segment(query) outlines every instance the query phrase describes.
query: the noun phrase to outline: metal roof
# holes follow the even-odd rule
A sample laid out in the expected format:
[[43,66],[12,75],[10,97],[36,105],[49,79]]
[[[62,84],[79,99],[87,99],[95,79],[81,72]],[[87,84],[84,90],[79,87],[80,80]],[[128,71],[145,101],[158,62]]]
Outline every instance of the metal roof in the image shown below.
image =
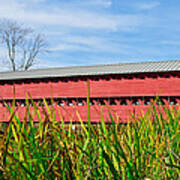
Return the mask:
[[97,75],[118,74],[127,74],[144,73],[161,72],[180,71],[180,60],[174,60],[170,61],[158,61],[148,62],[128,63],[115,64],[107,65],[85,66],[64,67],[54,68],[42,69],[38,69],[26,71],[8,72],[1,72],[0,75],[0,81],[3,80],[10,80],[31,79],[48,78],[59,77],[63,77],[84,76]]

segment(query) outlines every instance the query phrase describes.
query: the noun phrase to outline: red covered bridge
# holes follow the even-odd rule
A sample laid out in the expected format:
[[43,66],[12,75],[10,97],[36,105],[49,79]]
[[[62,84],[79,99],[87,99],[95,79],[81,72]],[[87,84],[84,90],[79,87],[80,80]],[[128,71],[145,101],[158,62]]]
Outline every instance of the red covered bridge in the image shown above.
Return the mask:
[[[54,97],[55,104],[51,104],[58,113],[58,108],[59,109],[65,122],[74,121],[74,122],[78,121],[76,111],[78,110],[83,121],[87,121],[87,107],[86,103],[87,89],[87,79],[89,79],[90,85],[90,98],[91,120],[92,122],[96,122],[100,121],[100,110],[103,106],[103,113],[105,117],[109,110],[118,117],[120,122],[125,123],[132,112],[136,114],[139,114],[141,110],[146,111],[155,97],[155,96],[160,94],[160,100],[163,105],[171,106],[174,105],[178,107],[180,100],[180,61],[174,61],[143,62],[137,63],[126,63],[109,65],[87,66],[72,67],[54,68],[14,72],[6,72],[0,73],[0,121],[8,121],[8,114],[5,106],[5,102],[11,105],[13,98],[13,87],[15,87],[17,112],[23,119],[26,107],[25,98],[25,93],[30,93],[35,103],[41,101],[45,97],[50,104],[50,99]],[[57,116],[57,120],[59,120],[59,116]]]

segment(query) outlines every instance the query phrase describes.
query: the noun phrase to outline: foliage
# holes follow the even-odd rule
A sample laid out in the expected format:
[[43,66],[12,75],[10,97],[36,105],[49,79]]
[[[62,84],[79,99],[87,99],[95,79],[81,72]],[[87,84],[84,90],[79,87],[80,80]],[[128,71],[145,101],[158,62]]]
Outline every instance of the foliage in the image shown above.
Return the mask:
[[[0,179],[90,179],[155,179],[177,179],[180,175],[180,135],[179,110],[171,109],[163,107],[166,116],[162,115],[162,109],[158,110],[152,105],[147,113],[137,119],[134,117],[134,123],[123,124],[115,123],[110,113],[109,115],[112,123],[109,125],[105,124],[102,115],[101,123],[94,125],[90,123],[84,124],[79,117],[80,124],[74,130],[72,122],[68,125],[64,124],[63,120],[60,122],[56,122],[56,117],[52,106],[48,106],[46,100],[44,100],[45,106],[42,106],[43,112],[43,117],[39,109],[32,100],[30,100],[34,107],[34,112],[30,112],[29,104],[29,100],[26,100],[27,108],[23,123],[15,113],[15,107],[7,107],[11,113],[10,119],[1,136],[0,145]],[[35,113],[39,119],[39,123],[35,124],[33,120]],[[61,116],[60,111],[58,116]]]

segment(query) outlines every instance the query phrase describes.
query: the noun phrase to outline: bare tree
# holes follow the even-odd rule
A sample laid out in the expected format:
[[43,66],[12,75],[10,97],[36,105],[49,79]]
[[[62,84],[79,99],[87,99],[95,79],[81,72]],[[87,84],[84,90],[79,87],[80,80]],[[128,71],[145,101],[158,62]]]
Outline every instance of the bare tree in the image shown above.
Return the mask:
[[47,44],[42,34],[35,34],[33,29],[32,29],[28,27],[23,27],[25,26],[14,21],[6,19],[3,19],[0,23],[0,39],[2,44],[6,47],[7,51],[7,61],[10,62],[10,66],[13,72],[14,71],[23,70],[27,70],[33,66],[36,63],[37,57],[39,54],[46,51]]

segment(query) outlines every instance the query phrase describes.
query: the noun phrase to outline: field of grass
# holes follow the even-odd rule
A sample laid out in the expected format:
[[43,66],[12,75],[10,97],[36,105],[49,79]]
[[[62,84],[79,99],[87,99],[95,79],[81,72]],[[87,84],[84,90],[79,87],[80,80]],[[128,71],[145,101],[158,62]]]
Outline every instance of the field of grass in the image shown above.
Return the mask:
[[180,176],[180,110],[164,108],[166,116],[162,115],[162,110],[159,111],[152,105],[147,113],[136,119],[134,117],[134,123],[130,123],[123,125],[114,122],[110,113],[108,118],[111,120],[112,124],[110,125],[105,124],[102,115],[101,123],[94,125],[90,124],[90,111],[87,124],[82,123],[80,116],[79,118],[80,124],[78,129],[74,129],[73,124],[66,125],[62,122],[56,122],[52,107],[48,106],[44,99],[45,106],[42,106],[44,114],[43,119],[37,106],[31,101],[35,109],[35,112],[39,118],[39,123],[34,124],[33,120],[33,116],[29,109],[29,101],[26,99],[27,111],[24,121],[20,122],[19,118],[15,113],[14,107],[7,107],[11,113],[9,122],[5,127],[2,123],[0,129],[3,131],[0,136],[0,179],[78,179],[166,179],[178,179]]
[[[155,107],[156,102],[154,102],[146,113],[137,118],[133,116],[133,123],[122,124],[116,123],[110,113],[108,117],[112,124],[106,124],[103,115],[103,106],[102,109],[100,123],[95,125],[91,124],[90,115],[89,88],[89,83],[87,83],[87,124],[83,123],[78,112],[77,115],[79,118],[79,125],[75,127],[72,123],[65,125],[63,121],[60,110],[59,115],[61,122],[57,122],[53,107],[49,105],[45,99],[42,106],[36,106],[32,99],[26,99],[26,111],[24,119],[22,122],[16,113],[15,104],[15,97],[11,108],[7,103],[7,108],[10,113],[9,121],[5,125],[1,122],[0,153],[0,179],[41,179],[112,179],[168,179],[178,179],[180,176],[180,107],[179,109],[162,106]],[[34,115],[38,116],[39,122],[35,125],[33,119]],[[30,112],[30,104],[34,107],[34,112]],[[52,104],[56,103],[52,100]]]

